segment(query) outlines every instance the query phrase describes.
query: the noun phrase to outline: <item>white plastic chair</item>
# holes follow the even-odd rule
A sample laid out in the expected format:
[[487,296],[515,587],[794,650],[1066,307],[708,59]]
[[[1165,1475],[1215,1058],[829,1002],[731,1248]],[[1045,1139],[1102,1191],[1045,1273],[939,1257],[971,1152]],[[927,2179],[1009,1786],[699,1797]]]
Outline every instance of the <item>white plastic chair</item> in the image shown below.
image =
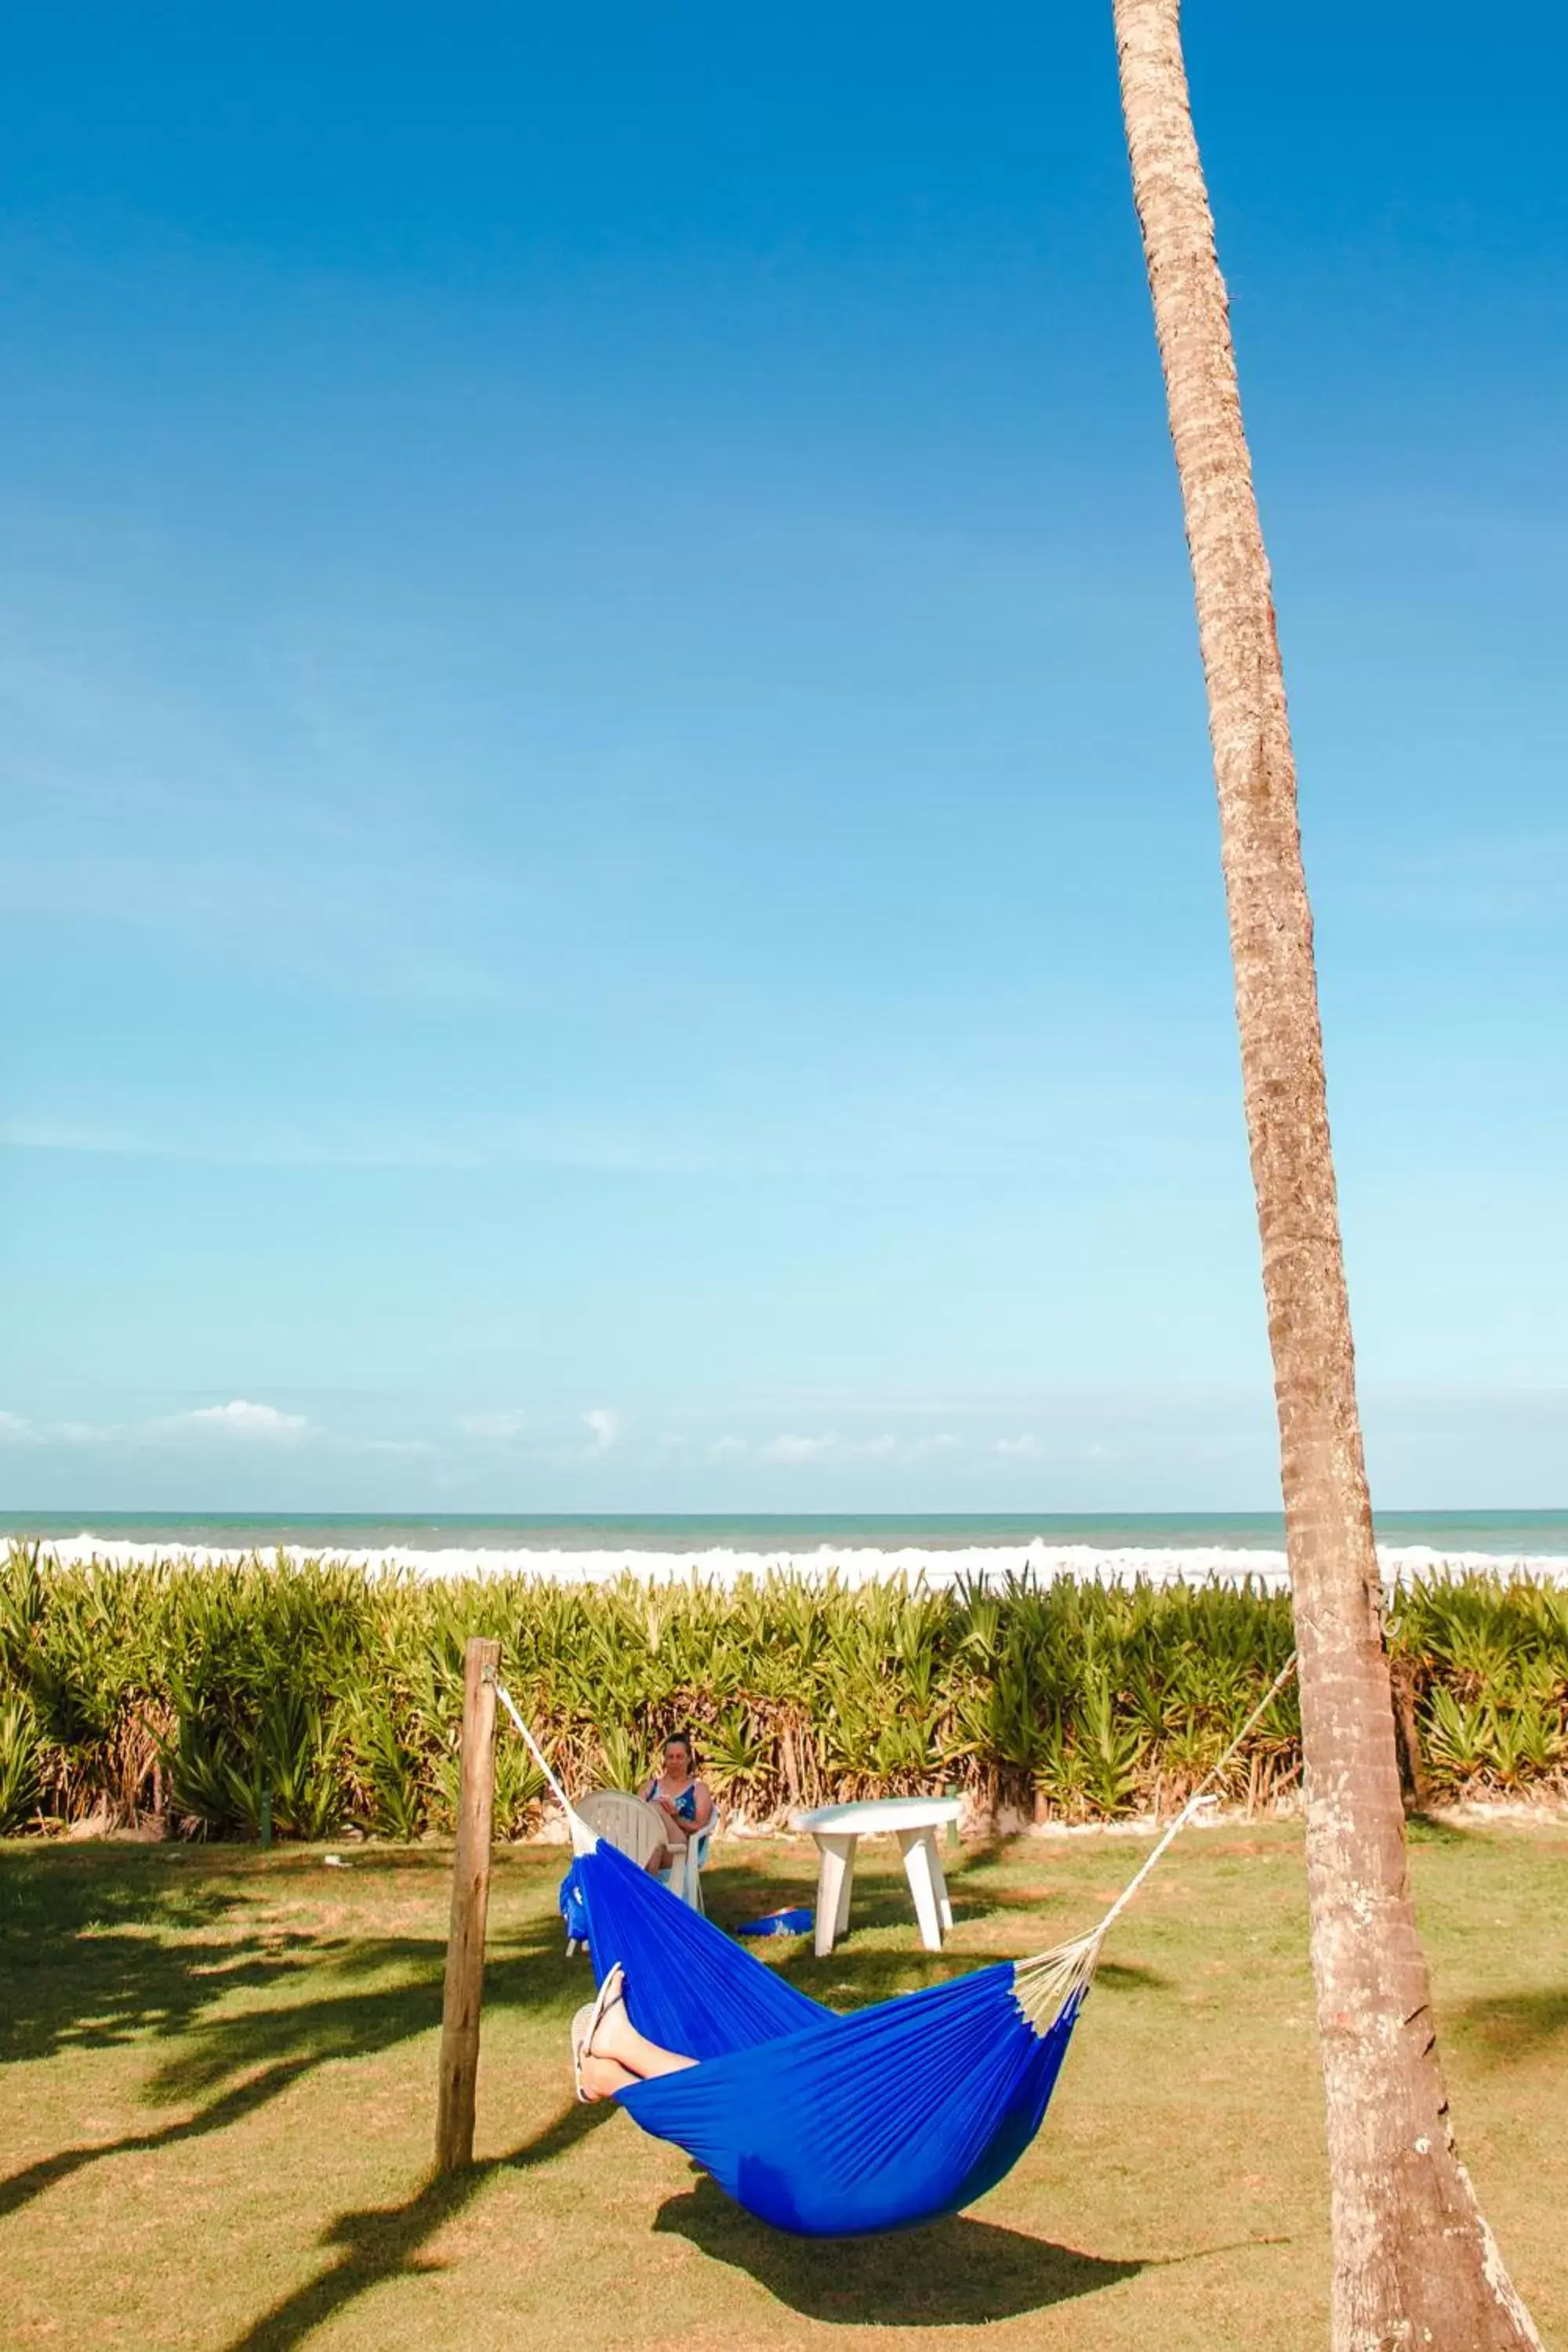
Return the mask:
[[703,1830],[688,1838],[683,1853],[668,1869],[660,1874],[665,1884],[694,1910],[706,1916],[700,1877],[716,1817]]
[[665,1843],[665,1820],[656,1808],[630,1791],[597,1790],[575,1801],[575,1811],[597,1835],[644,1869],[656,1851]]
[[[595,1833],[643,1869],[667,1840],[667,1826],[663,1815],[650,1803],[632,1792],[616,1790],[595,1790],[576,1802],[575,1811]],[[688,1841],[684,1853],[664,1872],[658,1874],[664,1885],[700,1914],[704,1912],[700,1876],[713,1823]],[[576,1948],[573,1938],[568,1938],[568,1955]]]

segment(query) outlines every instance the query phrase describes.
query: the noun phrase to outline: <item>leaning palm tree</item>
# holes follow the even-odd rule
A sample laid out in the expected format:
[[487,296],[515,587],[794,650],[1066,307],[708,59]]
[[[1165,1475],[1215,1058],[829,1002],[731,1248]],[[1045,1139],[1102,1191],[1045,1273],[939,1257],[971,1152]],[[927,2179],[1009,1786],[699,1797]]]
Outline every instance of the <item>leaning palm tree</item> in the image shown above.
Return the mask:
[[1293,762],[1267,560],[1260,532],[1213,224],[1190,114],[1176,0],[1113,0],[1126,131],[1184,511],[1208,698],[1249,1142],[1281,1444],[1281,1474],[1296,1621],[1307,1781],[1307,1853],[1313,1964],[1327,2100],[1334,2257],[1333,2340],[1338,2352],[1425,2345],[1442,2352],[1494,2352],[1540,2342],[1510,2280],[1454,2145],[1408,1883],[1381,1591],[1362,1442],[1326,1097],[1309,902],[1301,863]]

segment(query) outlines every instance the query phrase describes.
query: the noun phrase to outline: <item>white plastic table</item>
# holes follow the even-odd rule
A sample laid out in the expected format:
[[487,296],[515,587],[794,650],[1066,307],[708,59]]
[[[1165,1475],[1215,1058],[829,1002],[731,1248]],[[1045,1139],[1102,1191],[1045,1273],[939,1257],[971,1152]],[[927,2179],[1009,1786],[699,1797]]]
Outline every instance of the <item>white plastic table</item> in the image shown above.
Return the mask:
[[941,1950],[944,1928],[952,1928],[952,1910],[938,1849],[937,1832],[959,1820],[961,1806],[958,1799],[914,1797],[838,1804],[793,1814],[791,1827],[811,1833],[820,1853],[815,1943],[817,1957],[826,1957],[847,1928],[857,1843],[864,1836],[897,1835],[923,1943],[928,1950]]

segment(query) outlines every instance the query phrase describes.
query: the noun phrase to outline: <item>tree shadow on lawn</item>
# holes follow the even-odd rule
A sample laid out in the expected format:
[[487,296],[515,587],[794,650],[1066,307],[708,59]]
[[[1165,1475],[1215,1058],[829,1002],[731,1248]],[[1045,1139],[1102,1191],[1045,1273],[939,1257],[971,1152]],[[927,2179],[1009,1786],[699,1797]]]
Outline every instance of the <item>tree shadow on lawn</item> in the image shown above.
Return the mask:
[[1478,1843],[1478,1832],[1454,1820],[1416,1807],[1407,1814],[1405,1822],[1406,1842],[1413,1846],[1463,1847]]
[[[1008,1956],[1006,1952],[946,1949],[931,1955],[915,1939],[917,1930],[907,1885],[900,1871],[874,1870],[857,1879],[848,1928],[826,1958],[817,1959],[809,1936],[738,1941],[795,1985],[835,2007],[846,2004],[831,1996],[853,1993],[855,2006],[967,1974]],[[1038,1898],[994,1888],[959,1875],[950,1882],[958,1926],[995,1919],[1019,1928],[1019,1957],[1030,1957],[1084,1927],[1081,1900],[1043,1906]],[[782,1906],[780,1880],[755,1869],[728,1862],[705,1875],[709,1915],[731,1937],[742,1923],[774,1913]],[[1107,1988],[1164,1990],[1169,1982],[1154,1970],[1131,1964],[1105,1963],[1097,1980]],[[867,1935],[889,1929],[900,1936],[901,1950],[872,1949]]]
[[[746,2273],[778,2301],[826,2324],[932,2326],[983,2324],[1053,2307],[1157,2268],[1289,2239],[1242,2240],[1184,2255],[1123,2259],[1098,2257],[966,2216],[951,2216],[913,2231],[822,2243],[773,2232],[728,2200],[710,2179],[698,2174],[692,2189],[666,2200],[651,2224],[655,2232],[682,2237],[709,2259]],[[227,2344],[223,2352],[291,2352],[363,2294],[396,2278],[416,2276],[443,2265],[420,2251],[494,2179],[564,2158],[619,2112],[609,2103],[569,2105],[541,2131],[504,2156],[426,2179],[403,2205],[347,2210],[323,2231],[321,2244],[340,2250],[338,2260],[273,2306]]]
[[[0,2062],[45,2060],[64,2049],[110,2048],[146,2037],[175,2039],[236,1991],[279,1984],[337,1959],[373,1968],[428,1948],[426,1939],[380,1937],[353,1929],[331,1934],[272,1922],[268,1906],[325,1895],[318,1853],[285,1847],[263,1862],[257,1848],[90,1844],[47,1846],[7,1861],[0,1875]],[[399,1887],[411,1876],[448,1878],[450,1856],[387,1849],[353,1865]]]
[[[374,2057],[439,2023],[444,1937],[263,1932],[223,1934],[223,1922],[254,1897],[253,1887],[203,1885],[193,1864],[188,1879],[137,1869],[69,1870],[51,1887],[37,1885],[6,1906],[3,1956],[12,1998],[0,2014],[0,2053],[43,2058],[62,2048],[121,2043],[150,2034],[174,2043],[143,2095],[152,2105],[210,2098],[193,2116],[113,2141],[64,2149],[0,2182],[0,2214],[12,2211],[105,2156],[153,2152],[238,2125],[328,2061]],[[506,2158],[426,2183],[403,2206],[342,2214],[323,2241],[342,2250],[335,2264],[256,2323],[231,2352],[283,2352],[381,2280],[418,2269],[417,2250],[500,2169],[532,2167],[566,2152],[612,2110],[574,2106]],[[921,2231],[931,2271],[911,2325],[1038,2308],[1135,2272],[1142,2264],[1104,2263],[962,2219]],[[810,2293],[812,2254],[797,2242],[773,2238],[707,2185],[667,2209],[657,2226],[684,2234],[716,2258],[749,2267],[783,2299]],[[552,1912],[499,1934],[487,1969],[487,2005],[566,2018],[588,1986],[586,1965],[567,1963]],[[969,1972],[973,1956],[860,1948],[816,1963],[808,1946],[783,1957],[784,1973],[865,2001]],[[856,2241],[835,2272],[834,2298],[849,2292],[885,2315],[910,2299],[907,2254],[887,2241]],[[908,1925],[900,1882],[889,1880],[886,1904],[868,1904],[868,1920]],[[226,2006],[235,1991],[279,1995],[263,2005]]]
[[[798,1873],[767,1872],[728,1853],[703,1874],[706,1910],[728,1933],[734,1934],[740,1925],[796,1904],[814,1904],[817,1882],[815,1864],[803,1863]],[[870,1929],[916,1930],[912,1898],[901,1867],[878,1855],[858,1862],[852,1888],[850,1923],[844,1937]],[[1043,1915],[1039,1900],[984,1883],[970,1855],[943,1858],[955,1921],[961,1925],[1013,1914],[1032,1913],[1037,1921]]]
[[[784,1961],[778,1971],[798,1989],[834,2011],[848,2012],[934,1985],[959,1981],[984,1968],[1000,1965],[999,1960],[972,1954],[928,1953],[919,1948],[904,1951],[836,1948],[830,1957],[817,1961],[808,1943],[803,1951]],[[1102,1961],[1096,1973],[1095,1988],[1108,1993],[1166,1992],[1172,1981],[1158,1972],[1136,1964]]]
[[1536,2059],[1568,2033],[1568,1986],[1479,1997],[1464,2004],[1453,2016],[1449,2029],[1461,2043],[1473,2049],[1488,2063],[1495,2066],[1521,2063]]
[[[140,2095],[152,2107],[210,2101],[180,2121],[96,2144],[67,2147],[0,2181],[0,2218],[88,2166],[118,2154],[149,2153],[238,2124],[328,2062],[374,2057],[439,2025],[446,1942],[442,1937],[276,1935],[168,1940],[128,1930],[155,1925],[177,1927],[218,1916],[246,1898],[212,1890],[193,1907],[181,1887],[175,1917],[159,1912],[155,1890],[144,1885],[121,1902],[96,1895],[58,1977],[41,1964],[62,1931],[58,1906],[39,1916],[39,1938],[16,1933],[17,1912],[8,1916],[0,1992],[0,2055],[45,2059],[62,2048],[115,2045],[151,2034],[174,2045]],[[559,2011],[563,2026],[584,1990],[565,1963],[559,1928],[552,1916],[500,1935],[487,1968],[487,2001],[493,2009],[518,2007],[543,2016]],[[264,2005],[222,2007],[235,1991],[278,1995]]]
[[531,2169],[564,2155],[617,2112],[611,2105],[584,2105],[574,2103],[540,2133],[501,2158],[472,2165],[461,2172],[432,2176],[403,2206],[355,2210],[340,2215],[324,2232],[321,2243],[342,2250],[338,2261],[270,2309],[225,2347],[225,2352],[289,2352],[363,2294],[396,2277],[416,2275],[440,2265],[419,2257],[422,2247],[500,2173]]
[[[838,2011],[853,2010],[937,1984],[957,1981],[984,1968],[1001,1965],[1000,1956],[961,1952],[929,1953],[920,1947],[890,1951],[841,1942],[827,1958],[817,1959],[807,1939],[795,1939],[779,1965],[779,1973],[798,1989]],[[1171,1981],[1155,1970],[1135,1964],[1102,1961],[1096,1974],[1096,1986],[1110,1991],[1167,1990]]]
[[1164,1991],[1172,1989],[1173,1979],[1158,1971],[1139,1964],[1100,1960],[1094,1978],[1095,1988],[1115,1991],[1130,1991],[1140,1990]]
[[226,2093],[195,2116],[155,2130],[62,2150],[0,2181],[0,2219],[5,2218],[63,2180],[105,2157],[133,2153],[148,2154],[230,2126],[263,2106],[310,2069],[310,2059],[295,2059],[272,2067]]
[[[969,2218],[954,2217],[892,2237],[835,2241],[831,2247],[773,2233],[731,2203],[704,2178],[690,2191],[666,2201],[653,2221],[654,2231],[683,2237],[708,2258],[746,2272],[778,2300],[814,2318],[830,2323],[931,2326],[982,2323],[1051,2307],[1139,2273],[1145,2263],[1100,2259]],[[496,2177],[547,2164],[565,2155],[617,2112],[609,2104],[590,2107],[573,2104],[540,2133],[504,2157],[428,2179],[401,2206],[349,2210],[331,2223],[320,2242],[341,2251],[336,2262],[264,2314],[225,2347],[225,2352],[291,2352],[357,2299],[383,2284],[439,2267],[420,2251]]]
[[664,2203],[654,2224],[657,2231],[683,2237],[710,2259],[745,2272],[778,2301],[817,2322],[847,2326],[936,2326],[986,2324],[1052,2307],[1134,2276],[1147,2266],[1142,2261],[1098,2258],[962,2214],[886,2236],[811,2241],[773,2231],[731,2202],[706,2179]]
[[[225,1921],[249,1903],[246,1892],[205,1883],[188,1868],[173,1874],[138,1856],[48,1849],[9,1864],[0,1883],[0,2063],[46,2059],[63,2048],[112,2047],[146,2033],[178,2034],[191,2017],[238,1986],[263,1981],[312,1939],[301,1935],[225,1934]],[[215,1930],[210,1941],[192,1931]]]

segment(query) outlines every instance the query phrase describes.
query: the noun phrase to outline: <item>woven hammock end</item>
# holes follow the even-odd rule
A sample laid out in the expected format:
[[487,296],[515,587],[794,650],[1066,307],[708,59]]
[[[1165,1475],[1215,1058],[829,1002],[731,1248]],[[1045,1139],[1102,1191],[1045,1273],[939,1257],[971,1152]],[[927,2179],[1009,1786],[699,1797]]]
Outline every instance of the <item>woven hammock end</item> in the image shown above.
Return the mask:
[[1036,2033],[1043,2038],[1050,2032],[1070,2003],[1087,1992],[1096,1971],[1103,1938],[1103,1929],[1027,1961],[1015,1963],[1013,1992],[1022,2014]]

